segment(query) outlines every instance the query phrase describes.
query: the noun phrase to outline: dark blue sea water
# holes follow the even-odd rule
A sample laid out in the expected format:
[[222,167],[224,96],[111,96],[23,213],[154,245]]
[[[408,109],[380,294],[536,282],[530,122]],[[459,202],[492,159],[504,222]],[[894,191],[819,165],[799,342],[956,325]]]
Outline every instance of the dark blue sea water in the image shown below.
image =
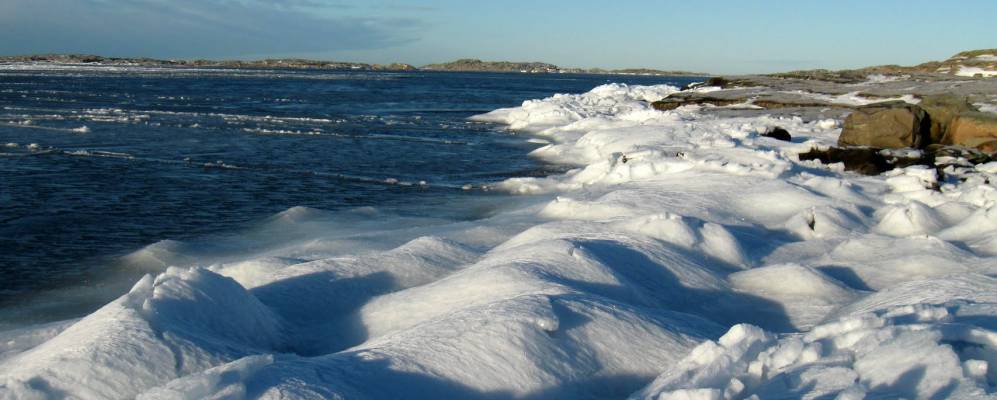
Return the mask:
[[163,239],[180,240],[234,230],[294,206],[331,210],[372,205],[396,214],[464,219],[477,218],[474,210],[450,207],[456,197],[489,195],[464,186],[474,187],[515,176],[547,174],[551,169],[525,156],[535,145],[494,125],[466,121],[468,116],[558,93],[579,93],[608,82],[682,85],[696,79],[628,76],[460,73],[386,73],[283,70],[251,70],[0,66],[0,296],[0,309],[54,288],[87,284],[122,255]]

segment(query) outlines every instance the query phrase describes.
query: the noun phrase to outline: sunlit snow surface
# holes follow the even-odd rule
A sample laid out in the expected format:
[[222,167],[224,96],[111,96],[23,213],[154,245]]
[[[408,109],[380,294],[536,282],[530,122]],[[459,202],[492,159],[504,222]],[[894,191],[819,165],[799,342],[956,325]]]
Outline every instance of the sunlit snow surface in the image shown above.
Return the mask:
[[[579,168],[552,177],[506,179],[497,189],[524,194],[523,201],[480,221],[410,229],[410,240],[394,249],[300,262],[300,255],[335,244],[336,238],[293,241],[286,246],[217,259],[207,255],[193,263],[207,268],[175,268],[143,279],[127,294],[81,320],[0,334],[0,397],[163,398],[643,398],[666,399],[815,398],[988,398],[997,383],[997,216],[997,162],[948,172],[959,178],[938,182],[933,171],[915,166],[875,177],[861,177],[832,166],[797,161],[797,153],[836,143],[841,121],[767,117],[717,117],[694,106],[660,113],[647,105],[677,88],[604,85],[582,95],[561,95],[478,116],[549,140],[531,155]],[[134,255],[184,260],[184,247],[161,243]],[[275,218],[275,226],[310,220],[316,211],[297,207]],[[792,132],[793,142],[780,142],[760,135],[775,125]]]
[[979,75],[983,77],[988,77],[997,76],[997,70],[987,69],[979,67],[963,66],[959,66],[959,69],[956,73],[956,75],[961,76],[965,76],[970,77]]

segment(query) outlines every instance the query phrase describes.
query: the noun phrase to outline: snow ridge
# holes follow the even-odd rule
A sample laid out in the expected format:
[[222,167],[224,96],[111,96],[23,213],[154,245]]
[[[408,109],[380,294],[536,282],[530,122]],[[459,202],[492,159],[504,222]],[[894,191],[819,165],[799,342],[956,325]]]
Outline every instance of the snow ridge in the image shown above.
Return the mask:
[[[176,266],[138,282],[131,292],[79,321],[0,334],[0,398],[52,397],[178,399],[215,398],[609,398],[688,399],[905,397],[910,398],[988,398],[997,384],[997,163],[947,170],[944,180],[926,168],[910,167],[872,178],[846,173],[840,166],[798,161],[797,154],[836,142],[840,120],[729,113],[722,117],[692,105],[661,113],[647,104],[678,90],[669,86],[642,87],[611,84],[577,95],[559,95],[474,117],[546,138],[550,143],[530,155],[578,167],[560,175],[506,180],[495,188],[525,196],[490,217],[470,223],[375,229],[353,235],[285,240],[257,251],[215,257],[180,244],[151,246],[148,252]],[[279,231],[309,224],[320,212],[298,207],[278,215]],[[786,143],[761,135],[777,125],[794,134]],[[385,248],[361,243],[395,243]]]

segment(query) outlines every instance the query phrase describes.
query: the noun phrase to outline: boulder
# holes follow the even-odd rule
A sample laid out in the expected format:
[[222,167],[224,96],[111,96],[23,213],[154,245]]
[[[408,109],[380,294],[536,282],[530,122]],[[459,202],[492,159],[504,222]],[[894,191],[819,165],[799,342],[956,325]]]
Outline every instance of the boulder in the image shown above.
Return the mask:
[[705,81],[703,86],[716,86],[722,88],[726,88],[730,86],[731,82],[726,79],[722,77],[710,77]]
[[791,141],[792,138],[789,132],[785,129],[777,126],[770,129],[766,132],[760,136],[768,137],[779,140],[784,141]]
[[865,146],[881,148],[902,148],[906,147],[921,148],[930,143],[930,117],[921,107],[901,101],[894,101],[868,105],[858,108],[846,118],[843,129],[838,141],[838,146]]
[[958,145],[969,147],[976,147],[982,144],[990,141],[997,140],[997,118],[988,114],[979,112],[971,112],[958,115],[952,122],[942,143]]
[[925,96],[919,105],[922,108],[927,112],[931,120],[930,137],[932,143],[943,143],[944,137],[949,128],[956,117],[961,114],[976,111],[976,108],[970,103],[966,97],[947,94],[942,95],[937,95]]

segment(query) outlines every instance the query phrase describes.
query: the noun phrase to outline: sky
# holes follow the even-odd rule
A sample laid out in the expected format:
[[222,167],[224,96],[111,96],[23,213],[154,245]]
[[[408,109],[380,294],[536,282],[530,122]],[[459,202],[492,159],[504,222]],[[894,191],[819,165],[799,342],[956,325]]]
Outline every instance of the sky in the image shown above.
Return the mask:
[[884,64],[914,65],[927,61],[944,59],[961,50],[997,48],[997,0],[903,0],[766,1],[534,0],[529,1],[435,0],[407,1],[295,0],[0,0],[0,55],[52,53],[80,53],[119,57],[238,59],[294,57],[375,63],[403,62],[418,66],[464,58],[490,60],[551,62],[563,67],[648,68],[716,73],[756,73],[818,68],[839,69]]

